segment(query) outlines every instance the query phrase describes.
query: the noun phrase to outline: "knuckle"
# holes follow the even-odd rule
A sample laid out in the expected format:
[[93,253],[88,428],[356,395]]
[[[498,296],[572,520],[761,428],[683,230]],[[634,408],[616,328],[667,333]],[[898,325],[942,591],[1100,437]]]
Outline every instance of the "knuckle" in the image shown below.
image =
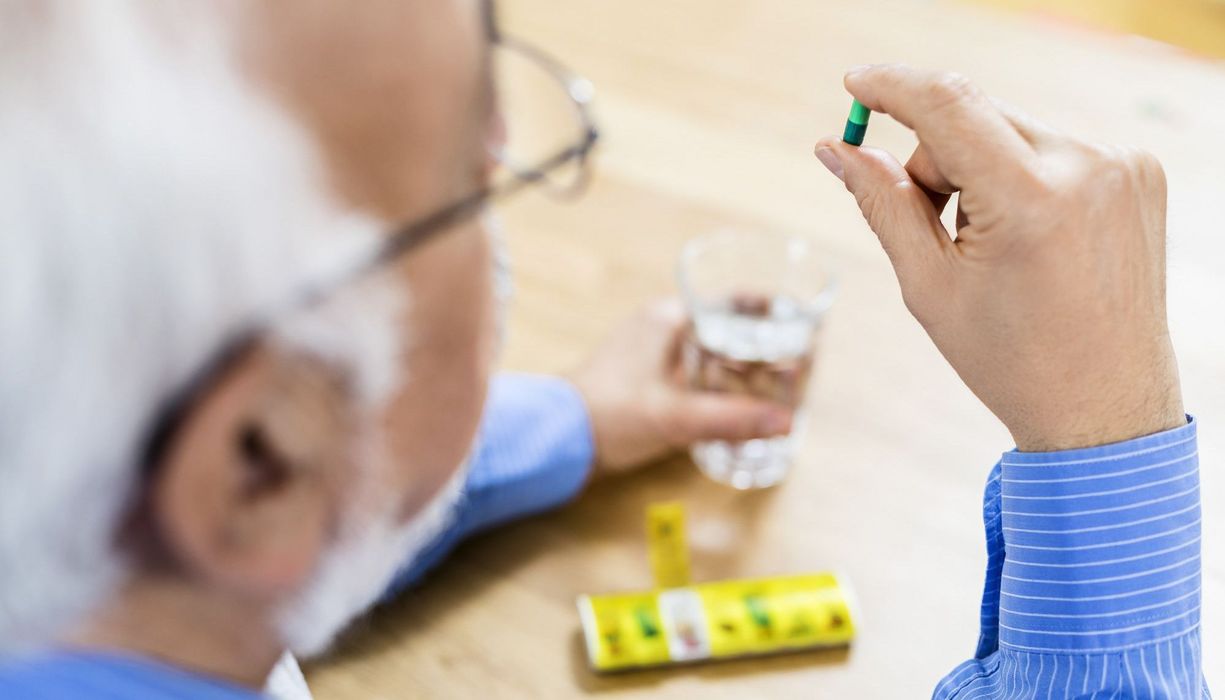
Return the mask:
[[669,436],[671,441],[677,444],[682,444],[697,438],[700,426],[700,419],[690,411],[673,411],[659,416],[656,421],[662,434]]
[[1166,184],[1166,177],[1164,169],[1159,159],[1149,151],[1142,149],[1132,149],[1130,155],[1133,169],[1142,183],[1148,188],[1164,191]]
[[1141,149],[1129,147],[1099,145],[1094,148],[1092,162],[1088,171],[1091,181],[1087,185],[1094,184],[1113,194],[1119,194],[1150,190],[1157,186],[1164,186],[1164,173],[1159,161],[1151,154]]
[[1129,160],[1124,150],[1113,145],[1090,142],[1082,142],[1077,150],[1078,157],[1067,177],[1070,181],[1064,191],[1064,198],[1069,198],[1073,201],[1103,194],[1114,195],[1126,188],[1130,172]]
[[1143,149],[1077,140],[1072,149],[1053,162],[1051,182],[1055,187],[1048,200],[1056,205],[1058,211],[1069,212],[1084,210],[1086,203],[1105,204],[1133,204],[1163,200],[1166,188],[1165,172],[1157,158]]
[[1124,174],[1132,170],[1135,163],[1134,156],[1136,150],[1123,146],[1107,144],[1096,147],[1097,158],[1095,162],[1098,168],[1105,172]]
[[939,75],[931,85],[930,93],[934,108],[945,108],[966,102],[978,96],[977,89],[967,77],[959,73],[950,72]]
[[1061,149],[1054,152],[1054,156],[1064,162],[1077,164],[1082,167],[1095,162],[1108,156],[1108,150],[1104,144],[1079,138],[1068,138]]

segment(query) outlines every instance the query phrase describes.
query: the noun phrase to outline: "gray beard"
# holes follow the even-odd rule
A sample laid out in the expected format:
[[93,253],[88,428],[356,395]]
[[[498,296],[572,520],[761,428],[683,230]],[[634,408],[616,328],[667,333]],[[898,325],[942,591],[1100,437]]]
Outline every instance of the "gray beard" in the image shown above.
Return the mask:
[[466,459],[449,481],[418,514],[405,524],[394,523],[393,509],[386,508],[374,518],[361,518],[364,524],[352,523],[346,529],[349,534],[325,553],[311,582],[278,613],[278,625],[287,648],[300,657],[315,656],[326,650],[338,633],[353,619],[365,611],[382,597],[396,573],[411,566],[425,549],[431,544],[452,524],[469,470],[469,463]]

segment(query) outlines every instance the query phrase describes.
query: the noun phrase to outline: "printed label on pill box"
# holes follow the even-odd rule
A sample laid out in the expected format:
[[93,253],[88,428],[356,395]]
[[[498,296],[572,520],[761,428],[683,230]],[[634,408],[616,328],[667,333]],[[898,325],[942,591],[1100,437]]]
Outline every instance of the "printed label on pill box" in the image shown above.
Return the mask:
[[658,599],[661,616],[668,643],[671,661],[685,661],[709,658],[711,654],[708,623],[700,594],[691,589],[675,589],[660,592]]
[[590,664],[599,671],[716,658],[725,658],[849,644],[856,632],[847,589],[833,573],[808,575],[707,583],[650,593],[581,597],[578,601]]

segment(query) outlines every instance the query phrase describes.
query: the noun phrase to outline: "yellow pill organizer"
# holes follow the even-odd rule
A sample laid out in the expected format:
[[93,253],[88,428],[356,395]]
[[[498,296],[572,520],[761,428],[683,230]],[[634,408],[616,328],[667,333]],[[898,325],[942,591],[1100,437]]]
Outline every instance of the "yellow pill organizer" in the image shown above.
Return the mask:
[[684,537],[684,513],[679,503],[656,504],[648,509],[647,525],[652,565],[659,588],[649,592],[603,595],[581,595],[577,601],[590,666],[598,672],[847,645],[854,639],[856,619],[848,582],[834,572],[688,584],[688,563]]

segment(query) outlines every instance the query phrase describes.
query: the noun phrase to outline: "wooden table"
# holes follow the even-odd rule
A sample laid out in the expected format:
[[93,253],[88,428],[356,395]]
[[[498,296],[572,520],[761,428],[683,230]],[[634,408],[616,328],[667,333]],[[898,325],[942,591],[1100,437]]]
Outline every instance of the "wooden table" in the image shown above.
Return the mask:
[[[981,489],[989,467],[1010,444],[1007,433],[965,388],[902,306],[891,269],[848,195],[810,156],[818,135],[841,130],[850,103],[839,82],[845,66],[892,59],[961,70],[989,90],[1070,131],[1145,146],[1163,158],[1170,180],[1170,312],[1189,409],[1200,417],[1203,465],[1205,658],[1212,682],[1225,685],[1225,278],[1225,67],[1153,45],[951,3],[877,0],[670,0],[666,2],[506,0],[503,11],[508,28],[546,46],[593,79],[599,89],[598,112],[606,134],[594,187],[582,202],[563,206],[529,193],[507,209],[518,287],[506,366],[521,370],[561,372],[579,361],[614,323],[645,300],[674,291],[673,266],[684,240],[726,226],[801,232],[817,238],[842,276],[841,292],[824,339],[810,412],[810,440],[789,482],[771,491],[743,495],[707,481],[683,458],[628,477],[597,483],[570,507],[467,542],[424,586],[363,620],[334,656],[307,669],[317,698],[566,698],[583,696],[689,698],[926,698],[937,679],[973,652],[985,555],[981,519]],[[863,607],[858,640],[849,652],[804,654],[601,677],[587,671],[578,633],[575,595],[650,587],[641,520],[648,502],[680,498],[689,509],[694,576],[701,580],[840,568],[850,575]],[[906,155],[914,139],[882,117],[872,123],[868,141]]]

